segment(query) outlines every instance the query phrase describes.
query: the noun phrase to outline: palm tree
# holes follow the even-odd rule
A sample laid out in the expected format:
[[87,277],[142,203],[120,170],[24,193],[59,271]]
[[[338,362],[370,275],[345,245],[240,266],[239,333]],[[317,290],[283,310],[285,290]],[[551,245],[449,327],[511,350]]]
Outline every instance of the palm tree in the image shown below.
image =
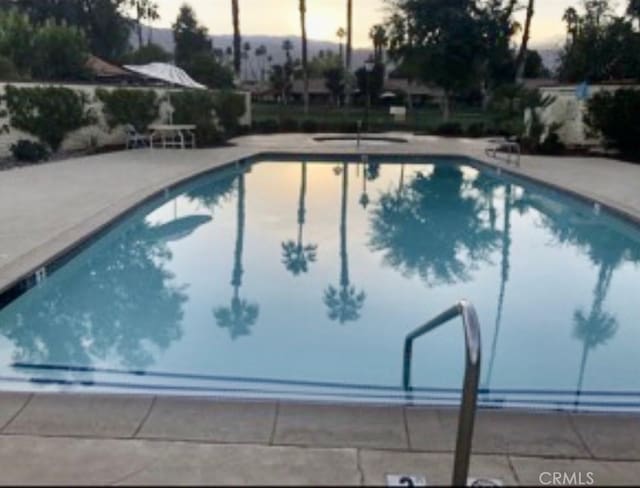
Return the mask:
[[282,44],[282,48],[285,52],[286,56],[286,60],[287,64],[292,64],[291,52],[294,48],[292,43],[289,39],[285,39]]
[[306,24],[306,0],[299,0],[300,17],[301,25],[302,60],[303,80],[303,91],[304,113],[308,115],[309,107],[309,87],[308,64],[307,39]]
[[341,168],[342,182],[341,216],[340,227],[340,258],[341,262],[340,283],[338,287],[331,285],[325,290],[323,300],[328,309],[328,316],[333,321],[337,321],[341,324],[352,321],[357,321],[360,317],[360,312],[366,299],[366,295],[364,291],[358,292],[354,286],[350,283],[347,246],[347,210],[348,188],[348,163],[343,163]]
[[250,335],[251,331],[250,329],[255,323],[259,314],[259,306],[240,297],[240,289],[242,285],[243,268],[242,267],[242,259],[245,225],[245,187],[244,172],[238,176],[237,215],[237,231],[234,255],[234,267],[233,267],[231,284],[233,288],[233,294],[230,307],[219,307],[215,309],[213,313],[219,327],[228,329],[231,336],[232,340],[242,336]]
[[242,43],[240,31],[239,8],[239,0],[232,0],[232,8],[233,30],[233,63],[235,76],[239,79],[241,75],[241,45]]
[[301,183],[297,218],[298,224],[298,232],[297,241],[291,240],[282,243],[283,256],[282,261],[288,271],[290,271],[294,276],[308,272],[308,264],[316,261],[317,255],[317,245],[314,244],[304,245],[303,230],[306,218],[306,201],[307,179],[307,163],[302,161],[302,168]]
[[346,92],[346,104],[349,105],[351,104],[351,74],[352,52],[353,28],[353,0],[347,0],[347,35],[346,58],[347,91]]
[[388,43],[388,38],[386,30],[384,26],[380,24],[376,24],[370,29],[369,36],[373,43],[374,51],[374,59],[376,63],[383,63],[384,59],[384,50]]
[[580,20],[577,12],[575,8],[569,6],[565,12],[562,20],[566,23],[567,27],[567,32],[570,37],[572,42],[574,42],[576,38],[578,31],[579,22]]
[[346,35],[346,30],[342,27],[340,27],[336,33],[337,38],[338,36],[339,44],[339,53],[341,64],[344,68],[344,39]]
[[267,47],[263,44],[255,49],[255,57],[259,60],[260,80],[263,83],[265,79],[265,58],[267,54]]
[[227,47],[224,52],[225,54],[225,64],[228,65],[233,65],[233,49],[231,46],[227,46]]
[[249,79],[250,74],[254,74],[253,75],[255,79],[255,73],[253,69],[253,65],[251,62],[251,51],[252,47],[250,42],[245,42],[243,45],[243,58],[245,61],[245,80]]
[[528,4],[522,40],[519,49],[518,55],[516,61],[516,81],[521,82],[524,76],[528,47],[530,37],[531,25],[532,19],[534,15],[534,8],[535,0],[528,0]]

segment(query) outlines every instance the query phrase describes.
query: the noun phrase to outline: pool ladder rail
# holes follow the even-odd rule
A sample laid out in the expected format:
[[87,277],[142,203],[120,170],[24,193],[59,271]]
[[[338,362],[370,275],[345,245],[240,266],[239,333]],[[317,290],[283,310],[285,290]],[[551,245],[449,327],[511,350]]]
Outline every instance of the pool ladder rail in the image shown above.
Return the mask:
[[467,301],[463,300],[407,335],[404,345],[403,384],[405,391],[411,391],[411,369],[413,341],[461,315],[464,330],[465,340],[466,358],[462,394],[462,401],[459,416],[452,482],[453,486],[463,486],[467,485],[470,458],[471,454],[474,423],[477,406],[478,387],[480,372],[481,348],[480,325],[475,309],[472,304]]

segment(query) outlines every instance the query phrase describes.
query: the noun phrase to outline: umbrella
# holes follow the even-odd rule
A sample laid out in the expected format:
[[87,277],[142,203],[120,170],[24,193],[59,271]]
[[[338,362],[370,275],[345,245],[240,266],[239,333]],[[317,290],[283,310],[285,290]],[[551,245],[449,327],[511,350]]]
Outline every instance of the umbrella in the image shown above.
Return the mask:
[[[124,65],[125,69],[142,75],[146,77],[151,78],[182,87],[196,89],[206,89],[207,87],[195,81],[183,70],[173,65],[165,63],[152,63],[144,65]],[[168,92],[169,103],[171,106],[170,92]],[[170,113],[170,120],[172,117],[172,110]]]
[[397,96],[395,93],[389,91],[382,93],[379,97],[385,99],[390,98],[396,98]]

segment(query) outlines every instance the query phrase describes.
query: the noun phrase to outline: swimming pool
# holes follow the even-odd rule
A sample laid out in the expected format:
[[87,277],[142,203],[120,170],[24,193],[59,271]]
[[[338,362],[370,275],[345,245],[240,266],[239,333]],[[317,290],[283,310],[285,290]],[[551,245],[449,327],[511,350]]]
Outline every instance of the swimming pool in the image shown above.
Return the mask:
[[474,303],[481,321],[483,345],[480,405],[640,411],[640,382],[636,352],[640,339],[640,310],[636,300],[640,275],[640,232],[637,227],[566,195],[494,171],[462,158],[371,157],[353,161],[330,157],[306,160],[245,161],[187,183],[141,206],[78,252],[50,268],[47,276],[8,301],[0,312],[0,388],[10,390],[55,390],[133,392],[390,403],[457,404],[465,361],[462,327],[451,322],[414,343],[411,395],[402,389],[402,351],[405,335],[463,297]]

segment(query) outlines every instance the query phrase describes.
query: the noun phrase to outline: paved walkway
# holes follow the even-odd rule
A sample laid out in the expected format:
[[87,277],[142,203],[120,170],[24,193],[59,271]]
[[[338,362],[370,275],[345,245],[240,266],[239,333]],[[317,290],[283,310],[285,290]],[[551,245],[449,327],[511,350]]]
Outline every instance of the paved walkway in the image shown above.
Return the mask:
[[[376,407],[269,402],[232,402],[190,398],[130,396],[0,393],[0,484],[285,484],[382,485],[388,474],[414,474],[426,477],[430,484],[450,483],[457,414],[456,410],[407,407]],[[539,484],[541,474],[556,472],[592,474],[596,484],[636,484],[640,473],[640,433],[638,417],[555,414],[497,411],[478,412],[470,476],[501,479],[505,484]]]
[[[430,483],[447,483],[450,478],[456,411],[393,407],[360,407],[274,403],[234,403],[180,398],[73,395],[0,394],[0,483],[115,484],[235,483],[300,484],[383,484],[387,473],[412,473],[425,475]],[[364,145],[360,149],[341,143],[316,143],[308,135],[245,136],[234,147],[193,151],[132,151],[76,159],[0,172],[0,290],[55,257],[138,202],[190,176],[263,151],[323,153],[402,153],[467,155],[504,168],[505,164],[485,159],[483,142],[411,136],[408,145]],[[507,483],[538,484],[542,472],[580,473],[583,481],[590,471],[597,484],[637,484],[640,477],[640,418],[632,416],[547,414],[482,410],[478,415],[471,476],[500,478]],[[520,168],[508,167],[512,171],[572,190],[640,219],[640,166],[602,159],[525,157]]]

